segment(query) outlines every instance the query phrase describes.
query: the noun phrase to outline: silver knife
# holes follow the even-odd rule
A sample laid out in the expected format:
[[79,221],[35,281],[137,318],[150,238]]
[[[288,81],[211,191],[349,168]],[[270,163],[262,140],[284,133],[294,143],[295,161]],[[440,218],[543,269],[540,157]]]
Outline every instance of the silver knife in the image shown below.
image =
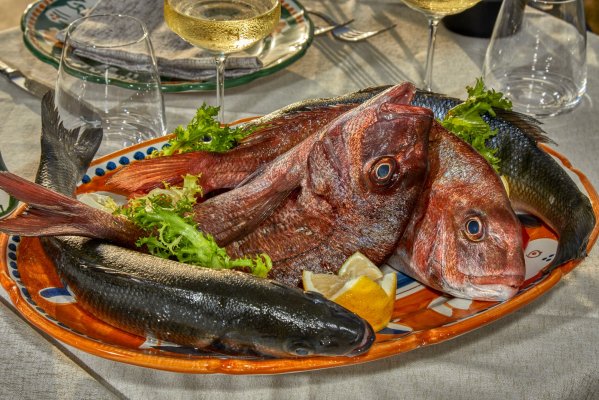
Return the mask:
[[28,78],[20,71],[12,67],[0,60],[0,75],[5,77],[11,82],[22,89],[31,94],[39,98],[42,98],[44,94],[50,90],[51,88],[44,84]]

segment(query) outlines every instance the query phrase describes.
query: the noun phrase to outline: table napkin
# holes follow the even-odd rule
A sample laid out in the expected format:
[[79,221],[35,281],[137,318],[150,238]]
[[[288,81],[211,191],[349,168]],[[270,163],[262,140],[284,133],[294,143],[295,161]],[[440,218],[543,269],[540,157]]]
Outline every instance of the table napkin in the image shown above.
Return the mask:
[[[213,55],[186,42],[170,30],[164,21],[163,14],[163,0],[155,0],[139,1],[135,0],[101,0],[86,15],[111,14],[119,14],[137,17],[146,25],[153,46],[160,76],[186,80],[205,81],[214,77],[216,73],[216,67]],[[225,77],[231,78],[249,74],[261,68],[262,64],[258,57],[248,56],[231,56],[227,57]],[[105,62],[109,59],[115,65],[126,68],[128,63],[141,55],[128,51],[107,51],[103,49],[94,54],[85,53],[85,55],[96,60]],[[58,40],[65,42],[66,30],[57,35]]]

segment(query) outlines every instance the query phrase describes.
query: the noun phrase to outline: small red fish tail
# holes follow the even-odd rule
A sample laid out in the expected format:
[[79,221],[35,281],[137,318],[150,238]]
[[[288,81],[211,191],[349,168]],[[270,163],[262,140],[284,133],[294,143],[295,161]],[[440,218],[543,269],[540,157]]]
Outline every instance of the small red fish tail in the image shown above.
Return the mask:
[[137,193],[146,193],[155,188],[162,187],[165,182],[172,185],[182,182],[183,178],[186,174],[197,174],[202,172],[201,165],[204,165],[203,159],[212,159],[212,154],[204,152],[191,152],[193,153],[178,154],[167,157],[161,157],[144,160],[133,163],[118,171],[106,181],[106,189],[113,192],[126,195]]
[[29,236],[43,236],[74,235],[102,239],[130,247],[134,247],[134,242],[140,233],[135,225],[124,219],[86,205],[77,200],[51,190],[26,180],[8,172],[0,171],[0,188],[19,200],[28,204],[27,211],[15,217],[0,221],[0,231],[10,234]]

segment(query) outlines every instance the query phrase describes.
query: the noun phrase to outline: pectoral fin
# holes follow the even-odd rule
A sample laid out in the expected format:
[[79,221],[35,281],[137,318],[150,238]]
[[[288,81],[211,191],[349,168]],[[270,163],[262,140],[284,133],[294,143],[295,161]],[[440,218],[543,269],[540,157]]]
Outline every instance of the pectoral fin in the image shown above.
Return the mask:
[[282,179],[277,183],[271,185],[261,179],[257,179],[233,191],[227,192],[194,206],[194,219],[203,231],[212,234],[220,246],[224,246],[247,235],[274,212],[294,190],[299,187],[299,181],[289,181]]

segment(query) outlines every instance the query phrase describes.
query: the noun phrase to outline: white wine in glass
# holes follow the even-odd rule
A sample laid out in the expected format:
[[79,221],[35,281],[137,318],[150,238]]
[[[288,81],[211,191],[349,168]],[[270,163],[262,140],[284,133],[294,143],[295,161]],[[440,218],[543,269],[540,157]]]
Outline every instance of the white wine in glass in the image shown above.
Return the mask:
[[280,5],[279,0],[164,0],[164,18],[170,29],[182,38],[193,45],[213,53],[216,61],[217,103],[220,109],[219,116],[220,122],[224,123],[224,65],[228,54],[241,51],[250,47],[270,34],[276,26],[280,18]]
[[428,20],[428,26],[429,30],[427,54],[425,70],[424,85],[427,90],[431,90],[432,84],[432,78],[433,58],[436,34],[439,22],[444,16],[459,13],[473,6],[481,0],[402,0],[405,4],[414,9],[425,14]]

